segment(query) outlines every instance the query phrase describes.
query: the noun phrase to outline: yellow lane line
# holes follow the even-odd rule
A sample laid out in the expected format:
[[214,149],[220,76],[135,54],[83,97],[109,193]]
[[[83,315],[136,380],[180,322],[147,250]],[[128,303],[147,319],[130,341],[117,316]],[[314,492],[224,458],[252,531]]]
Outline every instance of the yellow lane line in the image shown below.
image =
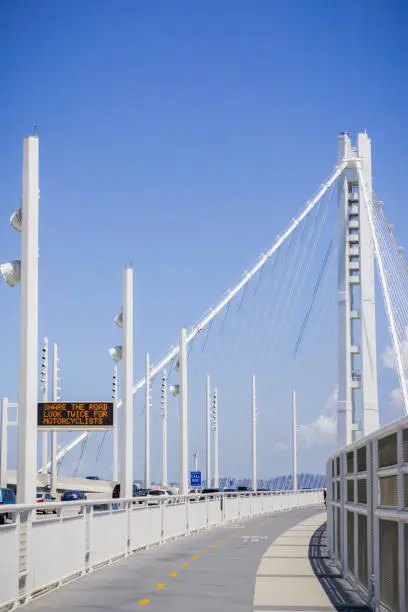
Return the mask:
[[158,589],[163,589],[166,585],[164,583],[160,583],[158,584],[157,584],[155,588]]
[[183,563],[182,566],[184,567],[188,567],[189,564],[187,563]]
[[149,603],[150,600],[146,599],[143,599],[139,601],[138,604],[141,605],[147,605],[145,604]]
[[173,577],[177,576],[177,572],[172,572],[168,575],[171,577]]

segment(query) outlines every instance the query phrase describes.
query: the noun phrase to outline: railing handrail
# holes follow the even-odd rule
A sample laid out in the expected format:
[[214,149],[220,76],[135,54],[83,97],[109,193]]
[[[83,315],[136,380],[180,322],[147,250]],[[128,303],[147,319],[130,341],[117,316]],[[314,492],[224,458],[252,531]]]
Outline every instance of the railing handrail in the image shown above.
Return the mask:
[[227,492],[223,491],[211,493],[192,493],[188,495],[155,496],[157,495],[136,496],[127,498],[104,498],[88,500],[77,500],[57,501],[35,502],[32,504],[8,504],[0,505],[0,513],[9,513],[34,510],[40,511],[44,508],[60,508],[76,506],[86,506],[122,504],[130,504],[137,503],[142,506],[145,501],[153,500],[159,504],[169,505],[165,502],[175,502],[182,503],[193,498],[217,499],[224,498],[242,498],[294,494],[302,494],[319,492],[323,489],[302,489],[300,490],[252,491]]

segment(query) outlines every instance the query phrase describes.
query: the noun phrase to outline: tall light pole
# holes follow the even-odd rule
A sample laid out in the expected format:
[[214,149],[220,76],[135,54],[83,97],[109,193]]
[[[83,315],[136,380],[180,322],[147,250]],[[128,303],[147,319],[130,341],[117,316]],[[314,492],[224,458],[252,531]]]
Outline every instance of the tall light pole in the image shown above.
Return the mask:
[[198,472],[198,454],[196,451],[194,454],[194,471]]
[[122,346],[123,366],[123,378],[122,389],[123,397],[121,427],[121,450],[122,454],[121,461],[120,485],[121,497],[132,498],[133,488],[133,375],[133,268],[125,268],[124,274],[123,317],[123,342]]
[[180,385],[180,399],[179,406],[180,414],[179,418],[180,426],[180,473],[179,477],[180,483],[180,495],[187,495],[189,491],[188,466],[188,384],[187,355],[187,336],[186,329],[182,328],[180,332],[179,357]]
[[[52,430],[51,437],[51,484],[50,488],[53,495],[55,495],[57,491],[57,432]],[[59,368],[58,347],[55,342],[53,345],[53,377],[52,400],[53,402],[57,402],[60,398],[59,393],[60,389],[59,384]]]
[[161,395],[161,402],[162,424],[162,484],[167,486],[167,479],[168,481],[167,472],[167,374],[165,369],[162,376]]
[[37,136],[25,137],[23,143],[23,179],[21,213],[22,217],[21,291],[20,298],[20,352],[18,414],[18,459],[17,482],[17,500],[19,504],[32,504],[35,499],[37,476],[37,410],[38,388],[38,257],[39,235],[39,140]]
[[118,421],[117,398],[117,389],[118,367],[115,365],[113,369],[112,392],[112,396],[114,416],[113,437],[113,480],[116,484],[118,480]]
[[293,464],[293,490],[297,491],[298,488],[297,483],[297,428],[296,405],[296,393],[293,389],[292,396],[292,442]]
[[214,436],[214,488],[219,488],[219,456],[218,417],[218,392],[215,388],[213,398],[212,421]]
[[206,480],[207,488],[211,487],[211,398],[210,381],[210,377],[208,374],[206,377]]
[[[43,402],[48,402],[48,339],[49,338],[45,337],[43,342],[42,355],[41,377],[42,391],[42,398]],[[48,432],[44,431],[42,434],[42,472],[47,475],[48,451]]]
[[151,397],[150,368],[150,360],[148,352],[145,359],[145,378],[146,382],[145,387],[145,476],[144,480],[145,484],[145,489],[150,489],[151,485],[150,466],[150,419]]
[[255,375],[253,375],[252,380],[252,485],[253,491],[257,491],[257,433],[256,429],[257,425],[256,394],[256,382]]

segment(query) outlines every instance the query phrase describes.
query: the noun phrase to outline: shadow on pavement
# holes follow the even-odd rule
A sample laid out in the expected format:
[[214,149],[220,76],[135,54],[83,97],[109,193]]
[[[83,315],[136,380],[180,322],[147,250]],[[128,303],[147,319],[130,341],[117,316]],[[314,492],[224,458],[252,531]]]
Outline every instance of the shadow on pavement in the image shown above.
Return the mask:
[[325,523],[316,530],[311,538],[309,545],[308,556],[313,570],[335,609],[344,612],[370,612],[371,609],[347,581],[341,575],[338,569],[330,559],[327,546],[327,524]]

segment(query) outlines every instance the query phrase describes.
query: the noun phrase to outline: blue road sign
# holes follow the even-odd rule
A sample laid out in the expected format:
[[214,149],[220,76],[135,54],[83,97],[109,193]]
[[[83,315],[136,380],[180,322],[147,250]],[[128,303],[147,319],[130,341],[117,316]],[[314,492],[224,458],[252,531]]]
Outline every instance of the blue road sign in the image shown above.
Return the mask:
[[190,483],[192,487],[200,487],[201,485],[201,472],[199,471],[192,471],[190,474]]

